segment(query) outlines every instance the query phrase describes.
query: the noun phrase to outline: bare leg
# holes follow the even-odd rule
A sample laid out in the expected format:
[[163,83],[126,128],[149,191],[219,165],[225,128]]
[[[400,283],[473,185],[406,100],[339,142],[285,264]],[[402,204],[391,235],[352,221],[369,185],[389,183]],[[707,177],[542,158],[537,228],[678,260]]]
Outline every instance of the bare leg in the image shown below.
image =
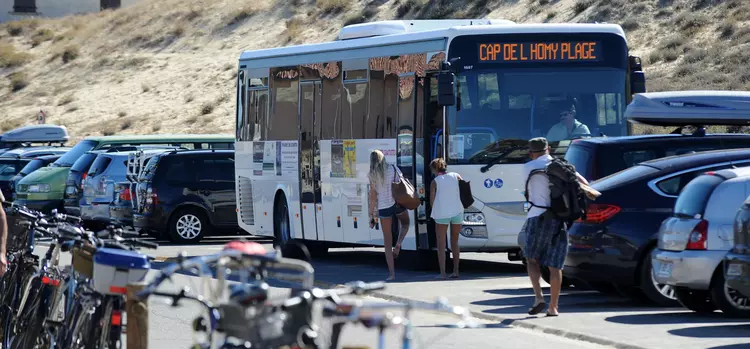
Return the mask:
[[561,291],[562,273],[560,269],[549,267],[550,273],[550,299],[551,297],[548,313],[555,315],[558,314],[558,302]]
[[461,225],[457,224],[451,224],[451,247],[453,262],[453,272],[450,278],[458,278],[460,274],[459,272],[460,252],[459,241],[458,243]]
[[438,259],[440,271],[440,278],[446,278],[445,263],[446,241],[447,231],[448,225],[444,224],[436,224],[437,245],[437,249]]
[[527,262],[527,268],[529,276],[530,277],[535,296],[535,301],[534,305],[536,305],[544,302],[544,298],[541,287],[540,282],[541,273],[540,266],[537,260],[529,259]]
[[393,249],[392,245],[393,243],[391,227],[392,222],[392,218],[380,218],[380,225],[382,229],[384,240],[384,247],[386,260],[389,271],[389,276],[388,280],[392,280],[395,279],[394,260],[393,253]]
[[399,234],[398,239],[395,245],[394,252],[394,256],[397,258],[400,252],[401,245],[407,233],[408,233],[410,221],[408,211],[406,211],[401,214],[397,215],[400,224],[399,229]]

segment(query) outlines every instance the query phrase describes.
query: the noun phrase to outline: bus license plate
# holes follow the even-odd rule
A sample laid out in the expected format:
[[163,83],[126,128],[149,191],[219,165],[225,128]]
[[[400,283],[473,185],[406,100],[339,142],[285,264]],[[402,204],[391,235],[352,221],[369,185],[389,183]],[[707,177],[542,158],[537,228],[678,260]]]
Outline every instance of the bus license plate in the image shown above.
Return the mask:
[[661,262],[659,270],[657,275],[663,277],[671,277],[672,271],[673,266],[671,262]]

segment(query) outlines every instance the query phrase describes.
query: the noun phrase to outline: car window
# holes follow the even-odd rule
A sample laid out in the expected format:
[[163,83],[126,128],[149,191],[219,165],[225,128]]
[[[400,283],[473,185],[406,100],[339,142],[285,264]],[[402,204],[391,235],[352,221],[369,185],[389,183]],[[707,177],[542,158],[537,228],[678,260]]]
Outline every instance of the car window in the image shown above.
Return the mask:
[[565,159],[575,167],[578,173],[580,173],[586,179],[590,180],[592,175],[589,170],[591,161],[593,161],[593,156],[592,152],[589,148],[582,146],[578,146],[573,143],[568,149],[565,155]]
[[221,159],[219,158],[207,158],[198,160],[203,164],[199,166],[201,172],[199,176],[199,180],[228,181],[234,181],[234,160],[226,158]]
[[599,191],[606,190],[620,185],[624,185],[659,171],[657,169],[647,166],[638,165],[615,173],[590,183]]
[[677,196],[684,187],[692,180],[703,173],[711,171],[716,171],[733,167],[730,163],[726,165],[716,166],[688,172],[677,175],[660,181],[656,185],[661,191],[668,195],[672,195]]
[[655,150],[635,150],[633,151],[627,151],[622,154],[622,158],[624,162],[626,168],[631,167],[639,163],[658,158],[659,156]]
[[708,201],[714,189],[725,180],[721,177],[712,175],[700,175],[686,185],[675,202],[674,211],[675,216],[687,217],[694,218],[698,215],[702,216],[705,210]]
[[23,175],[27,175],[36,170],[46,165],[44,160],[38,159],[34,159],[24,166],[19,173]]
[[71,171],[81,173],[85,172],[96,158],[98,154],[91,153],[87,153],[82,156],[75,162],[71,168]]
[[88,172],[88,176],[91,177],[104,172],[110,164],[112,160],[110,157],[104,156],[98,156],[92,164]]
[[169,183],[183,184],[184,183],[191,183],[196,181],[196,171],[192,157],[178,156],[180,157],[163,157],[156,169],[160,172],[161,179]]

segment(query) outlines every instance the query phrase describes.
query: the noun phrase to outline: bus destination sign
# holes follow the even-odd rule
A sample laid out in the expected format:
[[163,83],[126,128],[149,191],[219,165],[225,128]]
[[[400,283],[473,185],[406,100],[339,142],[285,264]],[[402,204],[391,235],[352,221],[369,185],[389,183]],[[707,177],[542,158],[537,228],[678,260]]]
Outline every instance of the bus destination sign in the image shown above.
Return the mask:
[[480,43],[478,47],[478,61],[482,63],[502,63],[565,62],[599,62],[603,57],[603,51],[601,43],[596,41],[568,41],[564,42],[533,42],[511,43]]

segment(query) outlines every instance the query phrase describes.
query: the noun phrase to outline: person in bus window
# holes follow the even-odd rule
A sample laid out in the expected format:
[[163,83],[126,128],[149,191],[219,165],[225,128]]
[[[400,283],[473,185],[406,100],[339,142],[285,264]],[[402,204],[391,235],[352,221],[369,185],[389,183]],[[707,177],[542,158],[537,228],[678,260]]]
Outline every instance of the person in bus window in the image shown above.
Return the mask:
[[449,224],[451,231],[451,249],[453,261],[453,272],[449,278],[459,278],[459,270],[460,252],[458,243],[460,231],[462,227],[464,210],[461,200],[459,188],[459,179],[462,179],[459,174],[452,172],[446,172],[447,166],[445,160],[441,158],[436,158],[430,162],[430,169],[435,176],[431,184],[430,193],[430,201],[432,208],[431,217],[436,221],[437,247],[437,252],[440,270],[440,274],[439,278],[446,279],[445,264],[445,259],[446,237]]
[[[369,199],[370,215],[370,227],[374,229],[376,217],[380,219],[380,227],[383,233],[386,262],[389,270],[389,280],[395,280],[394,257],[398,257],[402,243],[408,231],[410,222],[407,209],[396,203],[393,197],[391,189],[391,184],[397,181],[397,167],[392,164],[388,164],[383,153],[378,150],[373,150],[370,156],[370,169],[368,175],[370,183]],[[394,215],[397,217],[400,223],[399,235],[394,249],[393,245],[392,224]]]
[[589,135],[590,133],[589,129],[587,126],[576,119],[576,107],[574,102],[564,104],[560,113],[560,121],[551,127],[547,134],[546,139],[550,142],[554,142],[569,139],[578,136]]

